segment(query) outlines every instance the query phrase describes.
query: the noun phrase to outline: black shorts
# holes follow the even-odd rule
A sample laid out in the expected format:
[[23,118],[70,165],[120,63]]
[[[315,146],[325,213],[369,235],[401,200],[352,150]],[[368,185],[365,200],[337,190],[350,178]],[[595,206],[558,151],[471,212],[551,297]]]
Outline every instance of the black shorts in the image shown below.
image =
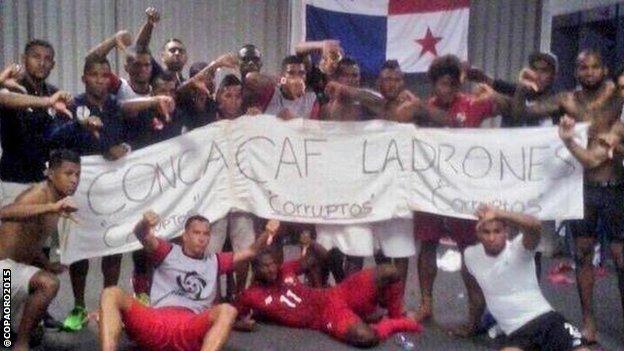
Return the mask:
[[560,351],[573,350],[584,345],[579,330],[565,320],[561,314],[553,311],[544,314],[532,320],[505,338],[503,342],[503,346],[508,347],[516,347],[526,351],[530,350],[555,351]]
[[624,240],[624,185],[610,186],[595,186],[586,184],[584,187],[584,219],[570,221],[570,229],[574,237],[596,237],[598,228],[598,223],[601,222],[606,231],[608,241],[617,240]]

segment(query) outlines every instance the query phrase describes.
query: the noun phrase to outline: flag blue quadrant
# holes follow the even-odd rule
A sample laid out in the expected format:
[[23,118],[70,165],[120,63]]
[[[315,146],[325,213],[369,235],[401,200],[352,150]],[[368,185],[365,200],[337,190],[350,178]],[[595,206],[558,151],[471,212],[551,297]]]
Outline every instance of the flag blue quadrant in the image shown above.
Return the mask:
[[376,75],[386,58],[387,28],[387,16],[373,16],[331,11],[311,6],[306,4],[306,41],[312,41],[330,39],[340,40],[341,45],[345,51],[345,54],[357,60],[363,73],[367,75]]

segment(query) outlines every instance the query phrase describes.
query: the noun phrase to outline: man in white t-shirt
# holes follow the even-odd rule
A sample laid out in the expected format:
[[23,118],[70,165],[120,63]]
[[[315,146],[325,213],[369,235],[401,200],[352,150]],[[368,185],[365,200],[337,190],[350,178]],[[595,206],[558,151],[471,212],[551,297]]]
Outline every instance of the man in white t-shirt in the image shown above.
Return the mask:
[[[294,118],[317,119],[320,107],[316,99],[316,95],[311,91],[306,90],[306,69],[304,61],[301,56],[291,55],[284,58],[281,65],[281,74],[277,81],[275,77],[268,76],[257,72],[248,73],[245,78],[245,86],[251,95],[262,97],[272,96],[267,101],[265,106],[261,106],[264,113],[275,115],[285,120],[289,120]],[[273,90],[272,94],[269,90]]]
[[269,220],[263,232],[252,246],[236,253],[206,254],[210,238],[210,223],[205,217],[198,215],[190,216],[185,223],[180,245],[170,243],[156,236],[155,229],[161,219],[155,212],[148,211],[134,229],[134,233],[143,246],[155,267],[150,296],[150,307],[144,306],[141,302],[117,287],[106,288],[102,294],[100,304],[100,333],[101,350],[110,351],[118,349],[118,344],[123,326],[127,334],[141,349],[183,351],[216,351],[223,347],[236,317],[236,310],[228,304],[213,305],[216,295],[216,286],[219,275],[232,271],[235,264],[252,259],[261,250],[271,243],[279,227],[279,221]]
[[[582,341],[580,332],[553,309],[541,292],[535,273],[534,253],[540,241],[541,229],[541,222],[533,216],[505,211],[486,205],[479,208],[476,214],[479,219],[476,229],[479,243],[465,249],[464,262],[471,279],[476,280],[483,293],[483,298],[470,307],[470,324],[455,333],[466,336],[473,334],[486,304],[506,336],[502,350],[587,350]],[[509,240],[509,226],[517,227],[520,233],[513,240]]]

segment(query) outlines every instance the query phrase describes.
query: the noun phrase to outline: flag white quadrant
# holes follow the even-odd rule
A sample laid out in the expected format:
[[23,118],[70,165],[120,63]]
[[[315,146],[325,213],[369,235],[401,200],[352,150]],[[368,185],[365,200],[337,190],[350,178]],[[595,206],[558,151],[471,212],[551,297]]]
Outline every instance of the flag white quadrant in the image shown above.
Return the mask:
[[458,9],[458,10],[397,15],[388,16],[386,58],[398,60],[403,72],[426,72],[435,57],[447,54],[457,55],[462,60],[467,60],[468,52],[467,44],[468,36],[469,8]]

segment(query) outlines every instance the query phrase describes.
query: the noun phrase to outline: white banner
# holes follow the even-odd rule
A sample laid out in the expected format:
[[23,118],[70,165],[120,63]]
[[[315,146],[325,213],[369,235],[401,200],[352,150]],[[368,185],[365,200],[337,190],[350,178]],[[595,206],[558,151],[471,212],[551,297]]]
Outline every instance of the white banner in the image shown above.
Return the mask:
[[[322,223],[361,223],[408,216],[412,210],[469,218],[479,203],[486,202],[510,210],[532,213],[543,219],[582,218],[582,168],[570,155],[559,139],[555,128],[491,129],[429,129],[383,121],[355,122],[323,122],[304,120],[281,121],[272,116],[256,116],[215,123],[170,140],[136,151],[117,161],[109,162],[98,156],[82,157],[82,180],[75,196],[79,209],[76,215],[77,223],[65,223],[61,243],[61,259],[64,264],[81,259],[125,252],[141,248],[131,231],[145,210],[152,209],[164,218],[157,230],[162,237],[174,237],[179,233],[188,215],[199,213],[214,221],[234,208],[255,213],[259,216],[295,222]],[[587,126],[578,126],[584,140]]]

